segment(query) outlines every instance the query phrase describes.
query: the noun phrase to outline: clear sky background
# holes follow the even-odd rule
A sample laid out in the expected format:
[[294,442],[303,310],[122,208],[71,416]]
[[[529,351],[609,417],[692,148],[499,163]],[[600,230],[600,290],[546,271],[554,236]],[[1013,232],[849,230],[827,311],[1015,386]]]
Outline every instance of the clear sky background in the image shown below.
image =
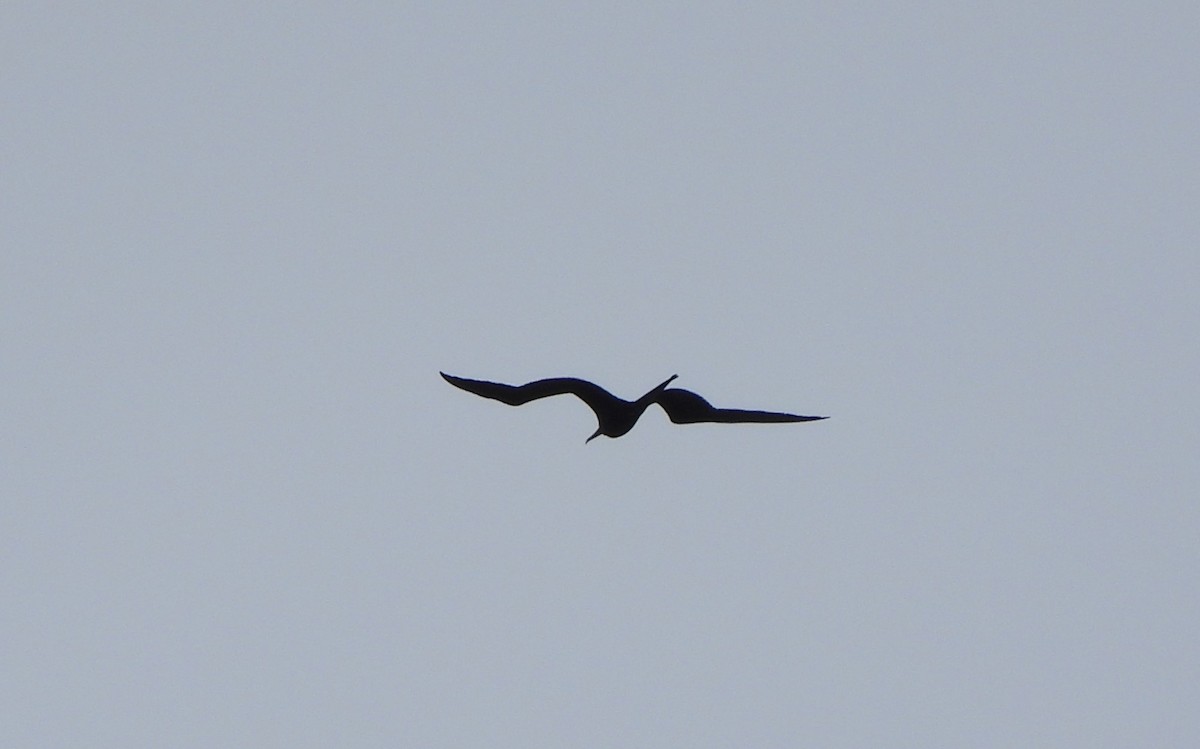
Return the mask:
[[[0,745],[16,747],[836,747],[1193,746],[1200,742],[1200,302],[1200,10],[1186,3],[711,3],[5,4],[0,13],[0,336]],[[671,374],[718,405],[831,415],[816,424],[676,427],[655,407],[627,437],[583,443],[596,424],[584,405],[566,397],[514,409],[448,387],[437,371],[510,382],[577,374],[633,399]]]

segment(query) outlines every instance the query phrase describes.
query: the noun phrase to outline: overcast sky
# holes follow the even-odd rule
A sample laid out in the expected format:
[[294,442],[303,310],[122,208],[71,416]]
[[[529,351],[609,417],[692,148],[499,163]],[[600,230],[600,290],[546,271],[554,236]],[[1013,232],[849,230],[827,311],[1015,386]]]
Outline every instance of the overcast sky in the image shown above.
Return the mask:
[[[0,16],[0,745],[16,747],[1182,747],[1200,744],[1200,302],[1200,10],[1180,3],[713,3],[5,4]],[[628,436],[585,443],[595,417],[569,396],[514,409],[449,387],[437,372],[508,382],[576,374],[631,400],[672,374],[718,405],[830,415],[816,424],[674,426],[654,407]]]

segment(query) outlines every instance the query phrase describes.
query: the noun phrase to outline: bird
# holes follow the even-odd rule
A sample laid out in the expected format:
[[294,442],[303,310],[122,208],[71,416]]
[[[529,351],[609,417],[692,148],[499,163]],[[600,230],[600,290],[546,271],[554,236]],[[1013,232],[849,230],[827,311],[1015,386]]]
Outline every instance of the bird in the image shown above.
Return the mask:
[[521,385],[512,385],[455,376],[440,372],[441,376],[451,385],[480,396],[516,406],[547,397],[566,394],[575,395],[591,408],[598,420],[598,430],[585,440],[585,444],[601,435],[611,438],[621,437],[630,431],[650,405],[658,404],[675,424],[714,423],[788,423],[823,420],[825,416],[806,416],[777,412],[716,408],[700,395],[688,390],[667,387],[679,375],[673,375],[635,401],[625,401],[592,382],[572,377],[541,379]]

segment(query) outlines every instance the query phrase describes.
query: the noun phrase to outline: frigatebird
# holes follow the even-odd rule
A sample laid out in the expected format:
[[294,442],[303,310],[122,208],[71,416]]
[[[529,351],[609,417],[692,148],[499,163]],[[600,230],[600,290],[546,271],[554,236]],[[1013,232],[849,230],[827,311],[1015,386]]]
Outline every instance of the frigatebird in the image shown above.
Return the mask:
[[783,423],[821,420],[829,417],[797,415],[786,413],[750,410],[716,408],[698,394],[687,390],[667,387],[679,375],[673,375],[637,400],[632,402],[617,397],[595,384],[578,378],[548,378],[520,385],[511,385],[454,376],[441,372],[441,376],[450,384],[477,395],[517,406],[542,398],[571,393],[585,402],[596,413],[599,428],[584,443],[602,435],[615,439],[630,431],[650,404],[657,403],[675,424],[689,424],[706,422],[727,423]]

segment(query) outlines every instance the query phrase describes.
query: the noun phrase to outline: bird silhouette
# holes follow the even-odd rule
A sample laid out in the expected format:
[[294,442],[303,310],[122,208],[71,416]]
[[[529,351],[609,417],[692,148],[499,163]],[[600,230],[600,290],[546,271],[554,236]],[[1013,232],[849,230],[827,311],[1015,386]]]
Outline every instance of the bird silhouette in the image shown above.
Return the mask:
[[658,404],[675,424],[712,423],[786,423],[822,420],[828,417],[750,410],[716,408],[698,394],[687,390],[667,387],[679,375],[673,375],[634,402],[621,399],[595,384],[578,378],[554,378],[538,380],[522,385],[511,385],[454,376],[441,372],[441,376],[450,384],[477,395],[517,406],[542,398],[565,394],[576,395],[595,412],[599,428],[584,443],[601,435],[616,438],[628,433],[651,404]]

